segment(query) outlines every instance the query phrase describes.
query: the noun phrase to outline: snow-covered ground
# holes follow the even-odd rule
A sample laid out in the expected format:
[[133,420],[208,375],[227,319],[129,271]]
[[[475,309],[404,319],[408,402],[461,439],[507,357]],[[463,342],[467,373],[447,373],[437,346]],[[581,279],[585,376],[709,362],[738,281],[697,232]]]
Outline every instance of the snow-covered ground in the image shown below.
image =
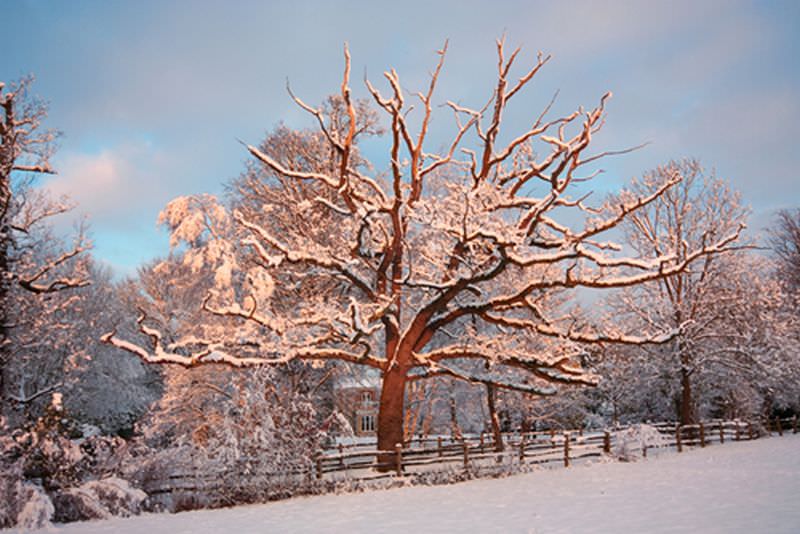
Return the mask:
[[502,479],[473,481],[449,486],[404,488],[364,493],[300,498],[280,502],[218,510],[159,515],[57,526],[57,533],[110,534],[138,533],[157,534],[340,532],[344,533],[519,532],[527,533],[624,532],[697,532],[800,533],[800,435],[699,448],[682,454],[666,454],[635,463],[599,463],[563,469],[551,469]]

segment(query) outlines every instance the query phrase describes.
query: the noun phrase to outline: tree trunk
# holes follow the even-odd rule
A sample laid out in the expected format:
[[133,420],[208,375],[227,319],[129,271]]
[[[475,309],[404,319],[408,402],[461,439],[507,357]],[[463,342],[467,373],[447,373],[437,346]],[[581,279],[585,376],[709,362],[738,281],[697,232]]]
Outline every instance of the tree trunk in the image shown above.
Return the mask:
[[[378,450],[388,452],[379,456],[378,461],[382,464],[392,464],[395,458],[395,445],[404,443],[404,404],[406,379],[406,370],[396,365],[384,373],[379,407],[377,435],[378,439]],[[393,469],[393,465],[380,468],[381,472]]]
[[613,411],[612,420],[613,426],[617,426],[619,422],[618,413],[618,406],[616,401],[612,401]]
[[486,384],[487,396],[487,403],[490,417],[493,436],[495,447],[495,452],[502,452],[504,449],[499,419],[496,408],[496,387],[492,384]]
[[449,402],[449,410],[451,429],[451,435],[454,440],[459,440],[462,438],[462,434],[458,420],[458,415],[456,406],[456,402],[454,389],[454,385],[451,385],[451,388]]
[[14,109],[14,101],[6,95],[4,107],[4,123],[0,124],[5,132],[0,140],[0,196],[0,417],[6,412],[6,405],[7,386],[5,382],[7,367],[10,360],[10,306],[11,262],[9,256],[12,244],[11,215],[11,202],[12,198],[11,181],[11,174],[15,157],[15,138],[12,120]]
[[11,321],[9,301],[10,283],[10,267],[8,259],[9,247],[9,237],[10,229],[4,220],[0,220],[0,256],[0,417],[6,412],[6,398],[7,394],[5,381],[7,369],[6,368],[10,359],[10,345],[9,341],[10,331],[9,325]]
[[688,357],[681,356],[681,385],[680,418],[681,425],[689,425],[694,424],[696,420],[693,400],[691,380],[691,372],[689,368],[689,364]]

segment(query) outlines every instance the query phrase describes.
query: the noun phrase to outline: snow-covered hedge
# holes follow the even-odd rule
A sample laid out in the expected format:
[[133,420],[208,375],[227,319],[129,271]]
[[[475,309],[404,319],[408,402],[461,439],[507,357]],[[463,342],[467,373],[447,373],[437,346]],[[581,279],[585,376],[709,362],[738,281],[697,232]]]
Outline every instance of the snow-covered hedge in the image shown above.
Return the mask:
[[666,441],[658,429],[650,425],[644,424],[639,424],[620,431],[616,433],[615,445],[612,451],[612,455],[616,458],[622,461],[633,461],[643,456],[645,448],[661,447],[666,444]]
[[113,437],[93,435],[86,438],[70,439],[65,426],[69,421],[59,409],[49,411],[27,430],[19,429],[12,432],[2,427],[0,434],[0,527],[40,528],[48,526],[52,520],[63,521],[100,518],[137,513],[146,496],[143,492],[131,488],[127,482],[114,476],[119,470],[127,449],[124,440]]
[[278,371],[272,368],[233,372],[218,369],[201,368],[173,371],[167,378],[167,391],[142,428],[144,439],[131,450],[131,457],[123,471],[125,477],[151,496],[149,506],[165,508],[172,511],[223,506],[239,503],[258,502],[288,497],[298,492],[307,492],[314,475],[314,458],[331,432],[338,428],[335,420],[320,422],[315,407],[310,398],[287,387]]
[[55,509],[55,519],[59,522],[66,522],[90,519],[107,519],[113,516],[127,516],[138,514],[147,496],[144,492],[131,486],[128,481],[115,477],[111,477],[100,480],[91,480],[76,487],[68,488],[55,494],[53,498]]

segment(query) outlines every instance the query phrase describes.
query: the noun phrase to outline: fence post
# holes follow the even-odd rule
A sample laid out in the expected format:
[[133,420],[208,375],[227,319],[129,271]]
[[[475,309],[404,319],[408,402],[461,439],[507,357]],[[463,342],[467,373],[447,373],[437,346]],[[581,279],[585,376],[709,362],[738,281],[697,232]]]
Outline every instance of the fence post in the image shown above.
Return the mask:
[[442,441],[442,439],[440,435],[437,439],[437,444],[438,456],[441,457],[443,456]]
[[482,431],[480,435],[480,452],[483,453],[484,451],[485,440],[484,439],[484,432]]
[[676,443],[678,453],[682,452],[681,431],[681,427],[680,425],[676,425],[675,433],[676,437]]
[[735,435],[735,439],[737,442],[740,441],[741,437],[741,422],[737,420],[736,423]]
[[701,421],[699,424],[699,431],[700,437],[701,447],[705,447],[706,446],[705,437],[705,429],[704,425]]
[[344,467],[344,460],[343,456],[344,452],[343,450],[343,446],[341,443],[338,445],[339,455],[340,455],[339,462],[340,467]]
[[570,437],[568,432],[565,432],[564,435],[565,440],[564,441],[564,466],[569,468],[570,464],[569,454],[570,446]]
[[781,423],[781,419],[778,417],[776,417],[776,425],[779,436],[783,436],[783,432]]
[[322,461],[321,457],[318,456],[316,459],[316,479],[321,480],[323,476]]
[[798,417],[796,414],[793,418],[793,433],[796,434],[798,433]]
[[519,447],[520,447],[519,452],[519,458],[520,464],[523,464],[525,459],[525,436],[524,432],[521,436]]
[[747,423],[748,429],[748,440],[753,440],[753,433],[752,422],[748,421]]
[[463,459],[464,469],[468,471],[469,459],[469,453],[468,444],[466,440],[462,441],[463,447]]
[[395,445],[396,457],[396,472],[397,476],[402,476],[402,444],[398,443]]
[[720,444],[724,444],[724,426],[723,421],[719,420],[719,430]]
[[550,431],[550,436],[553,449],[554,448],[556,448],[555,437],[555,432],[552,428]]
[[606,454],[610,454],[611,450],[611,445],[610,432],[606,430],[604,433],[603,444],[603,452]]

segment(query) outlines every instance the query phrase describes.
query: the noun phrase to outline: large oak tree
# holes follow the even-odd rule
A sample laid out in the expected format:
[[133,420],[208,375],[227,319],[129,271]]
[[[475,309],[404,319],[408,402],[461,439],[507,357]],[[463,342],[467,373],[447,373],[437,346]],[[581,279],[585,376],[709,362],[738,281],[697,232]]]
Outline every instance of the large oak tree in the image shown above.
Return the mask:
[[628,256],[605,236],[633,213],[661,197],[681,181],[680,174],[670,175],[645,193],[626,192],[592,206],[586,194],[589,181],[598,178],[597,161],[613,152],[591,152],[593,139],[603,127],[608,93],[589,111],[581,107],[565,116],[551,116],[552,103],[537,113],[517,108],[513,113],[530,113],[529,127],[513,134],[502,127],[512,105],[550,59],[540,54],[532,67],[511,75],[521,50],[507,53],[503,41],[497,41],[497,75],[486,103],[472,108],[449,99],[443,102],[455,120],[452,137],[435,151],[428,138],[437,102],[434,97],[446,54],[444,46],[426,89],[408,96],[393,68],[384,74],[388,93],[365,81],[368,95],[387,122],[388,169],[369,163],[358,143],[374,129],[373,112],[353,97],[350,84],[350,58],[347,52],[340,94],[328,108],[314,108],[293,95],[295,102],[316,120],[317,132],[286,132],[285,143],[273,138],[259,146],[247,146],[260,170],[234,186],[235,201],[229,211],[205,197],[176,199],[161,216],[197,268],[215,268],[219,286],[199,303],[207,312],[239,321],[237,329],[208,329],[203,336],[187,335],[171,341],[142,314],[138,324],[151,343],[137,344],[109,332],[103,339],[151,362],[192,366],[211,362],[239,366],[277,364],[293,360],[339,360],[378,369],[382,376],[378,426],[378,447],[386,451],[403,442],[404,399],[409,381],[443,376],[539,395],[556,394],[555,384],[595,384],[597,379],[580,368],[578,356],[584,343],[642,343],[667,340],[676,332],[672,324],[636,335],[587,327],[561,307],[548,307],[553,292],[626,287],[672,276],[700,258],[722,251],[738,237],[738,229],[692,248]]

